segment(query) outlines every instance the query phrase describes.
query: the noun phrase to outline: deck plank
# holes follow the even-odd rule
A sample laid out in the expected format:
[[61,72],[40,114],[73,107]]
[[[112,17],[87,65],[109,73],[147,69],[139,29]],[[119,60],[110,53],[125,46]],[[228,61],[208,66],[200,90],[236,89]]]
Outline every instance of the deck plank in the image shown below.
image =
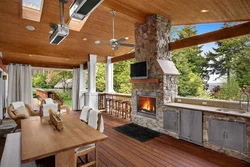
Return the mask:
[[[104,114],[105,128],[104,133],[110,138],[101,144],[101,147],[107,152],[113,151],[120,156],[121,156],[128,162],[136,166],[173,166],[198,167],[202,166],[211,167],[218,167],[222,166],[229,167],[245,167],[250,166],[250,164],[245,162],[205,148],[190,143],[182,140],[178,140],[168,136],[164,135],[144,143],[138,141],[134,139],[120,133],[114,130],[113,127],[120,126],[131,122],[106,114]],[[109,160],[112,161],[114,160],[112,155]],[[120,159],[115,158],[117,162]],[[130,166],[122,162],[120,162],[125,165]],[[108,146],[109,150],[105,150]],[[137,160],[135,163],[133,158]],[[100,150],[101,153],[104,150]]]
[[[133,167],[137,166],[142,167],[147,166],[151,167],[155,166],[178,167],[222,167],[249,167],[250,165],[249,163],[245,162],[205,148],[190,143],[182,140],[178,140],[168,136],[164,135],[143,143],[127,136],[114,130],[113,127],[120,126],[125,124],[132,123],[130,121],[119,118],[103,113],[105,126],[104,134],[109,137],[106,141],[99,143],[99,166],[102,167],[126,167],[124,166]],[[76,117],[80,116],[80,111],[72,111],[71,114]],[[4,144],[3,141],[5,140],[0,140],[0,148],[2,148]],[[90,159],[94,159],[94,154],[91,152]]]

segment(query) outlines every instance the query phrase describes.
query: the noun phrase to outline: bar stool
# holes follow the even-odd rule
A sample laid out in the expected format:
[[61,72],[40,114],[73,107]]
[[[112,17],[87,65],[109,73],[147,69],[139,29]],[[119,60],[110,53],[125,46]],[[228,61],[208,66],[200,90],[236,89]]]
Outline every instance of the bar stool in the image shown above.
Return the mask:
[[122,104],[122,118],[126,119],[126,113],[128,109],[128,102],[130,101],[123,101]]
[[116,114],[117,106],[117,99],[112,99],[111,103],[112,101],[111,114],[114,112],[114,114]]
[[122,102],[124,101],[120,100],[115,101],[117,102],[117,107],[116,116],[119,117],[119,116],[122,111]]
[[131,121],[131,102],[129,101],[126,102],[127,106],[127,109],[125,114],[125,118],[129,118]]

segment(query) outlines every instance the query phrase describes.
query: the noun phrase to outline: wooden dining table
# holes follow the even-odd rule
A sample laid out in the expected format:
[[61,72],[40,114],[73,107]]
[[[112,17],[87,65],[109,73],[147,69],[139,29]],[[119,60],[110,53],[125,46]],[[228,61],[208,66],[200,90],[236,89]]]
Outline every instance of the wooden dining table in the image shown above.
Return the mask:
[[21,155],[22,163],[26,163],[32,161],[55,155],[55,167],[72,167],[76,166],[75,153],[75,149],[81,146],[87,145],[93,143],[97,144],[104,140],[108,137],[97,130],[89,126],[80,120],[68,114],[62,114],[60,116],[63,121],[64,127],[62,131],[55,130],[54,125],[49,121],[49,117],[45,117],[41,118],[38,117],[34,118],[25,119],[21,121]]

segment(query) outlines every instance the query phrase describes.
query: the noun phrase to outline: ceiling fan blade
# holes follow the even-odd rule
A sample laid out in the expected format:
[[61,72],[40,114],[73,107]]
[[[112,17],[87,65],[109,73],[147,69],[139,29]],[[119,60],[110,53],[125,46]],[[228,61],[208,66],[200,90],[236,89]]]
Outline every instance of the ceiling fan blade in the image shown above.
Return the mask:
[[132,44],[120,43],[119,44],[119,45],[127,47],[134,47],[136,45]]
[[127,40],[126,38],[121,38],[116,41],[119,43],[123,42]]
[[114,50],[118,50],[118,46],[117,45],[114,47],[111,48]]

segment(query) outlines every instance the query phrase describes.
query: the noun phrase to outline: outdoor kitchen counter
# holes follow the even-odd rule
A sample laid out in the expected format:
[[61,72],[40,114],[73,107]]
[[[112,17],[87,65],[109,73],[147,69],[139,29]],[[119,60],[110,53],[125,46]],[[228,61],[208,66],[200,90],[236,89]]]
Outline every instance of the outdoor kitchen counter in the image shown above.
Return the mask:
[[[182,108],[195,110],[202,111],[211,112],[227,115],[232,115],[237,116],[250,118],[250,112],[245,112],[245,114],[243,110],[238,110],[243,112],[244,113],[240,113],[235,111],[218,111],[218,109],[230,110],[230,108],[225,108],[215,107],[200,105],[189,104],[181,103],[171,103],[164,105],[170,107]],[[231,109],[234,110],[236,109]]]

